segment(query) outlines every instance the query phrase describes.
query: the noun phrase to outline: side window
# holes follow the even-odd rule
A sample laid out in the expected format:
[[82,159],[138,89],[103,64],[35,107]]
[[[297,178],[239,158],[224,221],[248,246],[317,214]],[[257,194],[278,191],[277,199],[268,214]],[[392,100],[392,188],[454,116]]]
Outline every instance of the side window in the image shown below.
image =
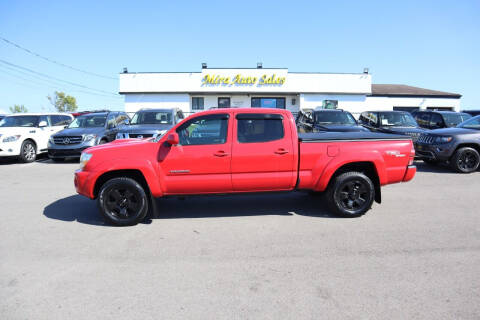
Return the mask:
[[63,126],[67,125],[71,122],[71,118],[67,116],[63,115],[51,115],[50,118],[52,127],[53,126]]
[[38,123],[42,122],[43,121],[47,122],[47,126],[51,126],[51,122],[48,116],[44,115],[43,115],[39,117],[39,121]]
[[237,138],[240,143],[249,143],[273,141],[282,139],[284,136],[283,116],[276,114],[237,114]]
[[422,112],[424,113],[418,113],[415,118],[416,118],[418,124],[422,127],[429,127],[429,122],[430,116],[428,113]]
[[127,115],[123,113],[119,113],[116,117],[115,121],[117,126],[121,124],[126,120],[128,119],[128,116]]
[[110,113],[107,118],[107,128],[110,129],[115,128],[116,126],[115,118],[116,114],[117,113]]
[[441,128],[444,126],[443,123],[443,119],[440,114],[433,113],[431,116],[430,121],[430,127],[435,128]]
[[185,123],[176,129],[179,136],[179,144],[184,146],[193,145],[204,145],[223,144],[227,142],[228,122],[229,116],[226,114],[217,114],[205,116],[197,117]]

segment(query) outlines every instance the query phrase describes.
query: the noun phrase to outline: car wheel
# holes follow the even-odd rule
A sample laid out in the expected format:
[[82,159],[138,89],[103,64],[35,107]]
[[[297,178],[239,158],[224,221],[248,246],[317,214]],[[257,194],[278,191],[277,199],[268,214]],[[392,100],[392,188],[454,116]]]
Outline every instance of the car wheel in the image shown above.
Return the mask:
[[149,199],[143,187],[136,181],[130,178],[121,177],[109,180],[101,187],[98,198],[98,205],[101,212],[107,222],[120,226],[134,225],[142,221],[147,215],[149,204]]
[[330,210],[336,215],[344,217],[358,217],[366,213],[371,207],[375,197],[375,190],[374,185],[369,177],[360,172],[346,172],[336,177],[332,184],[327,190],[326,195],[327,204]]
[[423,162],[429,165],[437,165],[439,162],[437,160],[427,159],[423,159]]
[[34,143],[31,141],[27,140],[22,143],[22,144],[20,152],[20,157],[21,161],[25,163],[29,163],[35,161],[36,159],[36,147]]
[[469,147],[464,147],[457,150],[454,154],[450,161],[452,168],[456,171],[462,173],[470,173],[475,171],[478,169],[480,162],[480,156],[477,150]]

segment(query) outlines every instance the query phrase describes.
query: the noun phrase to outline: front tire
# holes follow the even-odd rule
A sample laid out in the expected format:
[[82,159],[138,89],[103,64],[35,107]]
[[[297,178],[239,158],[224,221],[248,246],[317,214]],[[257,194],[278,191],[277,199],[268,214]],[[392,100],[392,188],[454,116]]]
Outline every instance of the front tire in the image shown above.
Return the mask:
[[450,162],[452,169],[460,173],[470,173],[475,171],[478,169],[480,162],[480,156],[477,150],[469,147],[458,148],[451,159]]
[[98,205],[101,212],[106,221],[114,225],[123,226],[134,225],[144,220],[149,210],[149,199],[143,187],[136,181],[130,178],[121,177],[109,180],[101,187],[98,198]]
[[375,188],[370,178],[361,172],[348,172],[338,175],[329,187],[325,195],[326,197],[327,204],[332,213],[338,216],[351,218],[360,216],[366,213],[371,207],[375,198]]
[[27,140],[22,143],[20,151],[20,160],[25,163],[30,163],[35,161],[37,156],[36,152],[36,148],[35,144],[31,141]]

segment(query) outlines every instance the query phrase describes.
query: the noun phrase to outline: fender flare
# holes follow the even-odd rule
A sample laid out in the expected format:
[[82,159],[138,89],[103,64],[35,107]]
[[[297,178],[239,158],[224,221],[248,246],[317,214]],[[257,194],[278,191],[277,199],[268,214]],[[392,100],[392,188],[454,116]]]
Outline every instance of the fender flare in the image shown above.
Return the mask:
[[[365,151],[360,154],[356,154],[351,156],[341,156],[332,158],[327,164],[319,175],[314,185],[314,191],[323,191],[327,188],[330,181],[339,168],[346,165],[351,164],[363,162],[372,163],[376,171],[380,184],[383,185],[387,183],[387,175],[385,162],[382,156],[378,151],[373,150],[371,151]],[[322,162],[319,160],[316,164],[313,170],[315,171],[317,168],[321,168]],[[319,169],[316,171],[320,171]]]

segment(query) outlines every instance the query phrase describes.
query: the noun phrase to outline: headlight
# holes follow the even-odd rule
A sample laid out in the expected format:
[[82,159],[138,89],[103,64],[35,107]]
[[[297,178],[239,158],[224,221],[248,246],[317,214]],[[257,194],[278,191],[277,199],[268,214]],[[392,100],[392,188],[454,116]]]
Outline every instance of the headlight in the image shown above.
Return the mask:
[[49,141],[50,143],[54,144],[54,137],[52,136],[50,136]]
[[92,140],[96,138],[97,136],[94,134],[89,134],[84,136],[84,141],[87,142]]
[[439,136],[435,138],[434,142],[440,144],[447,143],[453,140],[453,137],[449,136]]
[[12,142],[17,141],[20,137],[20,135],[15,135],[13,136],[9,136],[4,138],[3,141],[4,143],[8,142]]
[[92,154],[87,153],[83,152],[81,153],[80,162],[80,170],[83,170],[84,168],[87,164],[90,159],[91,159],[92,155]]

